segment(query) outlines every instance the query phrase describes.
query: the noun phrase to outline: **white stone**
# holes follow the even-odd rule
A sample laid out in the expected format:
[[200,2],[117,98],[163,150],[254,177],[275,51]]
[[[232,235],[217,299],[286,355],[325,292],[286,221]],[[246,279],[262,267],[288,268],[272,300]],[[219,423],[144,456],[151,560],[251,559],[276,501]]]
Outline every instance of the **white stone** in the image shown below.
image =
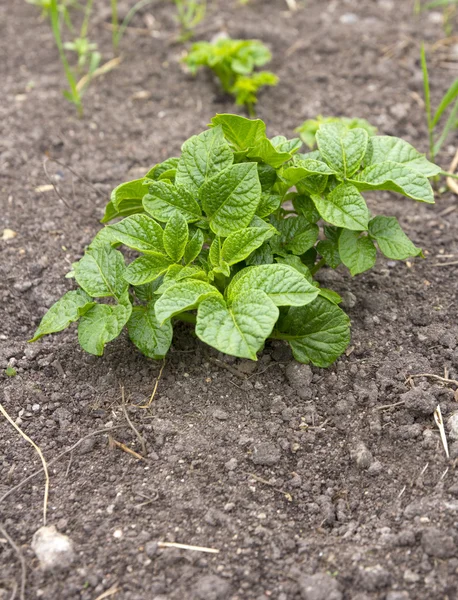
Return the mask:
[[35,532],[32,542],[32,547],[39,560],[42,569],[48,571],[55,571],[65,569],[71,565],[75,558],[75,554],[72,540],[67,536],[58,532],[55,526],[43,526]]

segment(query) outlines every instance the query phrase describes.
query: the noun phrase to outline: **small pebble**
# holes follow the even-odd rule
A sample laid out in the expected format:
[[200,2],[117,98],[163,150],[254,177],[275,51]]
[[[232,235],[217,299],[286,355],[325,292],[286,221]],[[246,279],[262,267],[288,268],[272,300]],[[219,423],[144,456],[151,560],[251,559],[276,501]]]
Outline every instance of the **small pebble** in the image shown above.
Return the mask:
[[46,571],[58,571],[68,568],[73,562],[75,558],[75,553],[72,540],[67,536],[58,532],[55,526],[43,526],[35,532],[32,542],[32,547],[39,560],[41,568]]

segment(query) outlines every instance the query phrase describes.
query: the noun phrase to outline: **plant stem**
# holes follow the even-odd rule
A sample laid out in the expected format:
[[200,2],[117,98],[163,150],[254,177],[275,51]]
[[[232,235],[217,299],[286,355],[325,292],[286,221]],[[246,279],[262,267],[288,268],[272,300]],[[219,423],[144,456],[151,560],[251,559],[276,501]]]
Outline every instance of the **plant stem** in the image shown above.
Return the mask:
[[310,269],[310,273],[313,275],[317,272],[326,264],[326,260],[323,258],[322,258]]
[[118,30],[119,26],[118,13],[118,7],[117,0],[111,0],[112,20],[112,43],[114,52],[116,53],[118,45]]

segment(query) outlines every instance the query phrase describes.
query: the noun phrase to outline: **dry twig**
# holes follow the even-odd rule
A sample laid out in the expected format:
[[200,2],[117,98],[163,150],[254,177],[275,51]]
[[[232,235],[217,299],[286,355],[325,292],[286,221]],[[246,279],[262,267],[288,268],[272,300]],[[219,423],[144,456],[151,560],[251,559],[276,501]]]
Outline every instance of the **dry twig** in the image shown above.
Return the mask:
[[441,412],[440,405],[438,404],[434,412],[434,419],[439,429],[442,443],[446,454],[447,458],[450,458],[449,453],[447,440]]
[[122,409],[127,422],[135,434],[140,443],[143,455],[146,456],[147,452],[145,440],[133,424],[129,417],[125,402],[125,398],[124,387],[125,386],[121,385]]
[[453,384],[458,386],[458,381],[456,380],[443,377],[433,374],[425,373],[422,373],[418,374],[413,374],[408,376],[405,382],[405,383],[409,383],[415,378],[420,377],[424,377],[436,379],[446,384]]
[[140,405],[136,407],[141,408],[145,408],[143,409],[149,408],[153,401],[157,391],[158,385],[160,380],[166,363],[165,359],[164,359],[157,378],[150,398],[147,404],[145,405]]
[[[70,452],[76,449],[83,441],[92,436],[105,433],[109,433],[115,430],[120,429],[125,427],[125,425],[121,425],[113,427],[101,429],[90,433],[85,436],[66,450],[62,452],[50,461],[48,463],[48,467],[50,467],[64,456]],[[24,479],[18,484],[9,490],[0,497],[0,504],[8,497],[42,472],[45,471],[43,467],[36,471]]]
[[[21,565],[21,577],[20,596],[20,600],[24,600],[25,596],[26,574],[26,565],[24,557],[20,549],[9,535],[3,526],[0,525],[0,532],[5,538],[11,546],[17,555]],[[17,586],[13,591],[11,598],[11,600],[14,600],[16,593]]]
[[40,458],[43,465],[43,470],[45,474],[45,487],[43,505],[43,524],[46,525],[47,507],[49,492],[49,476],[47,464],[41,450],[37,444],[26,434],[21,430],[19,426],[15,423],[1,404],[0,405],[0,411],[10,423],[19,433],[21,436],[33,446]]
[[109,436],[109,445],[112,447],[116,446],[125,452],[140,460],[145,460],[145,458],[141,455],[136,452],[123,443],[116,440],[111,436]]
[[158,542],[158,547],[163,548],[175,548],[179,549],[197,551],[209,553],[215,553],[213,554],[220,553],[218,549],[189,545],[185,544],[170,542]]
[[120,589],[117,585],[117,584],[105,591],[94,600],[104,600],[104,599],[114,595],[115,594],[120,591]]

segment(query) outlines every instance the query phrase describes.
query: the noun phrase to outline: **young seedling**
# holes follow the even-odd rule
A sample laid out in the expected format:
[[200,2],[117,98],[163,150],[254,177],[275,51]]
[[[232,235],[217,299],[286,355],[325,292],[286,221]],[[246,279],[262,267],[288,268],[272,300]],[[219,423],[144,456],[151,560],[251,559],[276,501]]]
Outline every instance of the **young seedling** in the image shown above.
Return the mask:
[[278,77],[269,71],[254,72],[254,68],[262,66],[271,60],[271,53],[263,43],[257,40],[244,40],[220,39],[212,43],[206,42],[199,42],[193,45],[190,51],[184,60],[193,75],[200,67],[205,66],[210,68],[218,78],[224,91],[234,96],[237,105],[246,105],[249,114],[253,115],[259,89],[264,86],[275,86],[278,82]]
[[[67,6],[75,3],[56,0],[31,0],[31,3],[41,6],[44,15],[49,17],[53,34],[60,58],[67,80],[69,88],[63,92],[65,98],[75,106],[79,115],[83,113],[82,97],[92,79],[98,75],[107,72],[116,65],[117,61],[110,61],[99,68],[101,56],[97,49],[97,44],[91,42],[88,38],[89,22],[93,4],[93,0],[87,0],[84,6],[84,13],[83,22],[78,36],[67,42],[63,42],[63,23],[74,37],[74,29]],[[75,68],[71,66],[67,58],[66,51],[76,52],[77,56],[77,64]]]
[[[425,108],[428,131],[429,145],[429,158],[434,161],[442,146],[447,139],[451,131],[456,128],[458,119],[458,78],[453,82],[441,100],[434,114],[431,105],[431,98],[429,76],[424,45],[421,46],[421,63],[423,76]],[[439,131],[439,124],[444,114],[450,108],[448,116],[443,126],[441,131]]]
[[[156,360],[165,356],[172,342],[174,324],[179,320],[192,325],[198,338],[221,352],[255,360],[268,337],[289,342],[296,360],[326,368],[344,352],[350,341],[350,319],[339,306],[340,294],[320,286],[312,277],[324,264],[335,269],[343,262],[353,276],[371,268],[376,262],[376,246],[391,261],[423,255],[402,230],[396,218],[370,214],[361,192],[375,190],[394,191],[419,202],[434,203],[434,195],[428,179],[441,171],[405,141],[391,136],[369,136],[364,128],[351,129],[340,123],[321,124],[316,135],[318,151],[299,155],[301,141],[280,136],[268,139],[264,122],[223,113],[214,117],[208,130],[185,141],[180,157],[172,157],[149,170],[143,178],[122,184],[113,190],[103,221],[125,217],[100,231],[70,274],[80,287],[65,294],[44,316],[32,340],[62,330],[78,320],[78,340],[85,351],[101,356],[107,343],[116,338],[126,325],[130,339],[145,355]],[[119,244],[141,254],[126,266]],[[294,210],[282,208],[286,200]]]
[[121,24],[119,23],[118,12],[118,0],[111,0],[112,30],[112,44],[115,55],[118,51],[118,47],[125,32],[131,21],[137,12],[138,12],[146,6],[152,3],[155,0],[140,0],[135,4],[132,7],[127,13]]
[[337,117],[325,117],[320,115],[313,119],[309,119],[303,122],[300,126],[295,129],[295,132],[299,133],[301,139],[310,149],[314,149],[316,145],[316,134],[319,128],[322,124],[335,123],[344,125],[350,129],[359,128],[365,129],[370,137],[377,133],[377,128],[371,125],[367,120],[359,118]]
[[458,0],[434,0],[423,3],[422,0],[416,0],[414,6],[414,10],[417,15],[428,10],[443,9],[443,26],[444,32],[447,37],[451,36],[453,32],[453,22],[456,15]]
[[179,41],[185,41],[193,37],[195,27],[202,21],[205,16],[206,10],[206,0],[173,0],[176,7],[176,18],[180,26],[180,32]]

